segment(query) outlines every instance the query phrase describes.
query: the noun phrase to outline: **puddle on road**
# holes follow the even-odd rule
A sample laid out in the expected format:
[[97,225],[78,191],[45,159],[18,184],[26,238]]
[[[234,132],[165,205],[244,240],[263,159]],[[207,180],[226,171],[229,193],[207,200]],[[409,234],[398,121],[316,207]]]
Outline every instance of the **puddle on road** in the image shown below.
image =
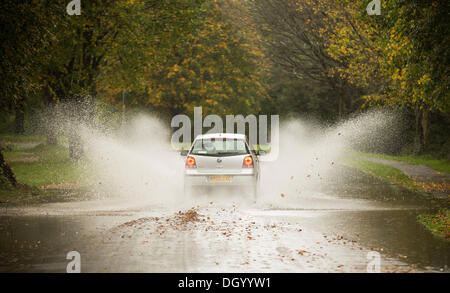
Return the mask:
[[[449,244],[434,237],[414,220],[421,210],[386,209],[380,210],[266,210],[233,208],[212,206],[199,208],[199,213],[210,217],[207,224],[194,225],[185,231],[170,231],[162,235],[156,230],[161,224],[150,221],[141,227],[129,225],[118,235],[110,235],[109,230],[131,220],[158,216],[163,218],[171,215],[168,211],[140,211],[136,213],[124,214],[69,216],[0,216],[0,271],[27,271],[64,272],[67,264],[65,256],[70,250],[77,250],[82,254],[85,271],[172,272],[239,271],[281,271],[285,272],[318,271],[336,271],[336,266],[345,264],[346,272],[350,265],[357,267],[357,271],[364,271],[365,255],[371,249],[379,251],[384,257],[419,266],[419,270],[429,270],[439,271],[449,265]],[[349,250],[343,241],[326,245],[326,240],[341,237],[349,243],[353,241],[359,245]],[[305,250],[310,253],[307,264],[301,260],[290,261],[292,255],[298,258],[297,251]],[[283,254],[279,252],[280,247],[291,252]],[[246,239],[249,231],[254,239]],[[382,267],[391,262],[382,260]],[[223,233],[233,235],[230,240]],[[209,231],[205,231],[205,227],[214,227]],[[302,229],[303,233],[297,233],[295,229]],[[268,229],[272,224],[278,228]],[[247,227],[256,222],[256,226]]]
[[380,209],[378,210],[350,211],[314,210],[252,210],[247,213],[252,216],[264,218],[276,222],[283,222],[304,227],[330,235],[339,235],[349,239],[355,240],[361,245],[369,249],[377,251],[389,257],[397,258],[409,264],[418,264],[422,269],[439,270],[443,269],[447,271],[450,264],[450,243],[437,238],[424,228],[416,219],[419,214],[426,211],[418,209],[413,210],[405,209]]
[[[448,271],[450,244],[436,238],[416,221],[417,215],[432,208],[427,201],[405,190],[373,180],[371,185],[357,184],[351,185],[342,183],[325,185],[329,190],[304,191],[297,196],[287,195],[283,198],[271,201],[266,199],[254,206],[247,203],[230,203],[227,197],[211,197],[199,203],[199,213],[210,217],[206,223],[199,223],[181,231],[170,231],[160,234],[159,226],[176,211],[187,209],[182,206],[170,208],[117,200],[49,204],[19,209],[14,208],[10,212],[17,215],[0,214],[0,272],[64,272],[68,261],[64,258],[69,251],[76,250],[81,253],[85,271],[118,272],[196,272],[229,271],[256,272],[260,271],[289,272],[365,271],[366,253],[372,249],[381,252],[383,259],[382,265],[417,265],[419,270]],[[127,226],[122,232],[115,235],[110,234],[111,229],[129,221],[148,217],[161,218],[159,222],[147,220],[143,226]],[[335,243],[328,239],[341,239]],[[355,243],[357,247],[349,245]]]

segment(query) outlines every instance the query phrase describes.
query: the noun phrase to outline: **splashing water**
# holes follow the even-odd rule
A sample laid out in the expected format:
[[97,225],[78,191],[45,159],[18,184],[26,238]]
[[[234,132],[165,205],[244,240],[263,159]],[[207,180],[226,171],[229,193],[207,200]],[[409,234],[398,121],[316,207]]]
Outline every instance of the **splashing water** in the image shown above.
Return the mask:
[[[92,191],[97,197],[124,200],[127,204],[140,205],[144,204],[169,206],[173,207],[197,205],[196,199],[188,199],[184,197],[183,184],[184,158],[170,146],[170,129],[157,119],[147,115],[141,115],[132,120],[125,130],[126,136],[116,136],[93,129],[83,128],[82,135],[86,149],[86,155],[93,170],[91,177]],[[355,147],[379,146],[391,143],[395,127],[398,124],[392,113],[380,111],[371,111],[331,127],[318,126],[298,119],[281,124],[279,158],[273,162],[262,162],[260,203],[282,206],[304,205],[305,200],[310,200],[324,195],[313,191],[326,184],[333,178],[342,175],[335,172],[339,160]],[[225,194],[215,195],[226,201],[230,197]],[[232,200],[240,199],[239,195]],[[386,133],[389,128],[392,133]]]
[[182,203],[183,199],[183,190],[182,185],[183,179],[184,163],[181,156],[170,148],[169,139],[169,129],[165,128],[161,122],[154,118],[142,115],[132,120],[127,128],[125,137],[115,137],[90,129],[84,129],[82,136],[86,146],[86,154],[93,170],[93,190],[96,195],[104,198],[125,199],[131,203],[167,204],[174,205]]
[[376,150],[393,142],[394,135],[398,134],[399,126],[398,120],[393,113],[384,111],[372,111],[348,120],[340,124],[330,127],[322,127],[297,119],[288,121],[281,126],[280,133],[280,154],[278,160],[272,163],[268,162],[263,165],[263,178],[261,182],[263,192],[262,197],[264,202],[283,207],[291,207],[296,204],[303,206],[312,199],[322,198],[327,196],[316,191],[325,185],[337,182],[343,182],[350,178],[342,178],[346,175],[339,173],[338,165],[344,157],[353,156],[352,151],[357,148]]

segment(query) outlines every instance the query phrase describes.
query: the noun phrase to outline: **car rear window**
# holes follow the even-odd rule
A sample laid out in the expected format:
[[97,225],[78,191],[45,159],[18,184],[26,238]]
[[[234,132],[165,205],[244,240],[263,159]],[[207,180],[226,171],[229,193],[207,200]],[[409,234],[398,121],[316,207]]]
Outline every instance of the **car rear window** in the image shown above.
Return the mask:
[[249,152],[245,140],[239,139],[217,138],[213,138],[211,139],[200,139],[195,141],[190,154],[198,155],[211,156],[228,156],[248,154]]

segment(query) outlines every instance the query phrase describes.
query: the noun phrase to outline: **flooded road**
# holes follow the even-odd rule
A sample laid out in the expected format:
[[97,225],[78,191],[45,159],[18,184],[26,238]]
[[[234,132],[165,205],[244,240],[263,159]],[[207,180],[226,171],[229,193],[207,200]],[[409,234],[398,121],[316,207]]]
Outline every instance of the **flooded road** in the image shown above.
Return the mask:
[[127,201],[122,199],[56,203],[20,208],[11,208],[0,216],[0,272],[66,272],[67,263],[66,256],[69,251],[78,251],[81,256],[81,272],[365,272],[371,260],[369,252],[375,251],[380,254],[380,272],[396,272],[449,271],[450,253],[449,243],[435,237],[416,221],[417,215],[432,208],[418,196],[371,178],[360,175],[352,184],[337,182],[325,184],[327,190],[302,191],[301,196],[283,198],[272,201],[263,198],[256,205],[240,200],[238,194],[228,198],[211,197],[175,207]]

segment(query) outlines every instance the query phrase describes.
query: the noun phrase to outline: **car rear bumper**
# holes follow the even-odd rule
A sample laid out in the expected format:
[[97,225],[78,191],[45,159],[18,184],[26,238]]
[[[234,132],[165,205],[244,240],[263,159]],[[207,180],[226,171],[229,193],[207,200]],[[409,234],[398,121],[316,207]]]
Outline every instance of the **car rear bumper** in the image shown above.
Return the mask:
[[209,176],[216,176],[214,175],[184,175],[184,182],[185,186],[251,186],[255,185],[257,181],[256,176],[252,174],[250,175],[224,175],[225,176],[230,176],[232,181],[211,181]]

